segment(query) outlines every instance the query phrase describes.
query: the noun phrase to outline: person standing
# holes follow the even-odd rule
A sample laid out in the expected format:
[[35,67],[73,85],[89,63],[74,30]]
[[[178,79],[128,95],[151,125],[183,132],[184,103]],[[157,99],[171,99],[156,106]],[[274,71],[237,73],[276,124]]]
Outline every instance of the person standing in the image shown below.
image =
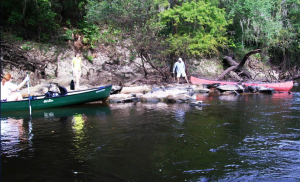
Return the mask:
[[88,70],[86,66],[83,63],[82,65],[82,60],[79,53],[76,53],[76,56],[73,58],[72,63],[72,70],[75,75],[76,79],[76,86],[78,90],[80,89],[79,84],[80,86],[81,69],[81,66],[83,66]]
[[186,80],[189,85],[189,82],[186,75],[185,69],[185,65],[182,59],[183,58],[179,58],[178,60],[174,65],[173,69],[173,73],[175,73],[175,69],[177,73],[177,82],[179,85],[179,81],[181,74],[183,78],[184,76]]
[[23,98],[21,93],[17,91],[19,90],[24,86],[27,81],[29,81],[29,77],[27,75],[26,78],[18,85],[12,83],[13,77],[10,75],[12,74],[7,73],[2,80],[1,85],[1,102],[10,101],[22,100]]

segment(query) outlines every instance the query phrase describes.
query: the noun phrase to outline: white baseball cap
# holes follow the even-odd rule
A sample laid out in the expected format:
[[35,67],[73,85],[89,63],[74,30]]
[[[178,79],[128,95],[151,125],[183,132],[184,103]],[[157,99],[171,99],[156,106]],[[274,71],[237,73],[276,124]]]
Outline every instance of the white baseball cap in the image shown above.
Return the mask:
[[180,61],[182,61],[182,58],[177,59]]

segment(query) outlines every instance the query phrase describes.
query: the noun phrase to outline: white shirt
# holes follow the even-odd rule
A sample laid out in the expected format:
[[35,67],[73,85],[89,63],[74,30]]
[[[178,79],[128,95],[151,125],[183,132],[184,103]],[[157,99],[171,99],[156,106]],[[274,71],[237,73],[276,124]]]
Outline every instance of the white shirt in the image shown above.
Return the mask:
[[14,84],[9,81],[7,81],[6,83],[5,81],[4,87],[1,81],[1,100],[6,99],[7,99],[7,98],[11,93],[12,91],[16,91],[17,89],[17,85]]
[[185,72],[185,65],[183,61],[179,61],[181,62],[177,61],[174,66],[173,68],[173,72],[174,74],[176,68],[177,73],[181,73]]

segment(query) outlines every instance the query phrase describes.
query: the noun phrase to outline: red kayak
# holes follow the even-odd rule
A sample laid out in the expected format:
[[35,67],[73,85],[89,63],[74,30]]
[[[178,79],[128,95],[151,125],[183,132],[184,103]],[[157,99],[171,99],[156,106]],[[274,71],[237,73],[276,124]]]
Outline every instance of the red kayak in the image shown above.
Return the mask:
[[293,86],[293,81],[282,82],[278,83],[256,83],[238,82],[222,81],[218,81],[212,80],[202,79],[191,76],[190,80],[192,84],[213,84],[218,83],[222,85],[227,85],[225,84],[232,85],[239,83],[242,83],[243,85],[250,86],[262,86],[272,88],[277,91],[283,91],[288,92]]

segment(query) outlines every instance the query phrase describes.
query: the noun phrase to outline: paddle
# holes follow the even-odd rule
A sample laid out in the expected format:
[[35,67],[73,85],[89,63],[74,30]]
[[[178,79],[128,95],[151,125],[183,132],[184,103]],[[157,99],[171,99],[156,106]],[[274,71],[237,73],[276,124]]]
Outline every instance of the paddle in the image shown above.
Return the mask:
[[31,117],[31,112],[32,114],[31,110],[31,107],[30,98],[31,100],[30,95],[29,82],[29,77],[27,72],[28,82],[27,80],[28,92],[28,97],[29,103],[29,107],[30,119]]
[[75,90],[75,85],[73,79],[73,69],[72,71],[72,79],[70,85],[70,90]]

